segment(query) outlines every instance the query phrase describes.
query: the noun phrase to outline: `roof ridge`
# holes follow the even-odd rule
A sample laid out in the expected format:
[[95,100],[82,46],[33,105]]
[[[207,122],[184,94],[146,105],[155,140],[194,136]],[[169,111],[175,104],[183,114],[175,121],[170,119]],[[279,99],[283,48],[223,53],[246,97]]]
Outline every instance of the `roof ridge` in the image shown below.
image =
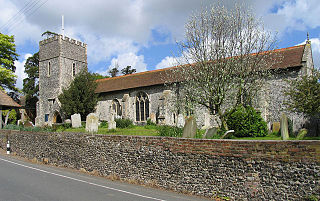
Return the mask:
[[[194,63],[192,64],[186,64],[173,66],[165,68],[160,69],[156,69],[147,71],[140,72],[132,74],[116,76],[117,77],[111,77],[107,78],[97,79],[96,82],[102,82],[106,80],[113,80],[120,79],[126,77],[136,76],[144,74],[152,73],[155,72],[168,70],[174,68],[190,65],[194,65]],[[298,48],[302,46],[305,46],[305,44],[300,44],[302,45],[299,45],[283,48],[273,50],[269,50],[261,52],[260,53],[260,54],[265,53],[272,51],[279,52],[291,49]],[[250,53],[253,55],[258,54],[256,53]],[[229,57],[227,58],[231,58],[233,57]]]

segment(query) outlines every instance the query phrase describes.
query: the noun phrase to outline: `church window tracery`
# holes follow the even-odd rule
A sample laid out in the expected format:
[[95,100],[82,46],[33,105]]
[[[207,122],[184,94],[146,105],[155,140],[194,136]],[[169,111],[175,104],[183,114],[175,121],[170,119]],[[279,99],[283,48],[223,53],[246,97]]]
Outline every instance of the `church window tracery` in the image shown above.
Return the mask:
[[122,114],[120,102],[116,99],[115,98],[112,102],[112,108],[114,112],[114,114],[120,117]]
[[149,117],[149,100],[147,94],[143,92],[139,92],[136,97],[136,121],[139,122],[146,121]]

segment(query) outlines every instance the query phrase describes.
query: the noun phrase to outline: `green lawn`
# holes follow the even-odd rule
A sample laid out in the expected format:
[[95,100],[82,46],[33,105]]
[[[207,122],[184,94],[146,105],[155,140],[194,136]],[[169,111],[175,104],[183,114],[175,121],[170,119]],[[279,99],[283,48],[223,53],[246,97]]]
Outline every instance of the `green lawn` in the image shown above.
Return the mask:
[[[134,126],[130,128],[122,128],[124,129],[118,128],[110,130],[107,128],[99,128],[98,130],[98,134],[115,135],[129,135],[148,136],[158,136],[158,133],[156,129],[154,128],[145,127],[141,126]],[[68,132],[79,132],[86,133],[85,128],[67,128],[69,129],[61,130],[63,129],[58,129],[57,132],[61,131]]]

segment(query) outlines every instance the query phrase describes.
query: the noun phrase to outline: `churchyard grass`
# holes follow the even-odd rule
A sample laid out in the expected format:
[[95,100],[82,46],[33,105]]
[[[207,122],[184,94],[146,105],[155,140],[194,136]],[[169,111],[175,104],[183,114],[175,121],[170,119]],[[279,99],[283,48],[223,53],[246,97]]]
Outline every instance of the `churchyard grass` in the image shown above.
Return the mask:
[[[153,136],[157,136],[158,134],[157,130],[154,128],[146,128],[143,126],[133,126],[129,128],[121,128],[113,129],[109,130],[108,128],[104,127],[99,127],[98,134],[115,135],[128,135]],[[61,128],[57,129],[56,132],[77,132],[84,133],[86,132],[84,127],[80,127],[82,128],[69,128],[65,129]]]

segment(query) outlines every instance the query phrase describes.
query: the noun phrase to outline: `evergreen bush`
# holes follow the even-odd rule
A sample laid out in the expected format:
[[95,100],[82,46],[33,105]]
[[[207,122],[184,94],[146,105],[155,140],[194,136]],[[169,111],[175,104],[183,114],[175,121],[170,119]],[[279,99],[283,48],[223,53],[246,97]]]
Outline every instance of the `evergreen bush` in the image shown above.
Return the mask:
[[118,128],[128,128],[133,127],[133,122],[129,119],[115,119],[117,129]]
[[262,137],[267,135],[268,133],[267,124],[263,119],[260,112],[256,111],[253,107],[249,106],[247,106],[239,105],[227,113],[227,122],[228,128],[235,131],[233,136],[240,137]]
[[158,126],[157,129],[159,133],[160,136],[175,137],[182,137],[183,132],[183,128],[181,128],[173,126],[164,125],[162,126]]

